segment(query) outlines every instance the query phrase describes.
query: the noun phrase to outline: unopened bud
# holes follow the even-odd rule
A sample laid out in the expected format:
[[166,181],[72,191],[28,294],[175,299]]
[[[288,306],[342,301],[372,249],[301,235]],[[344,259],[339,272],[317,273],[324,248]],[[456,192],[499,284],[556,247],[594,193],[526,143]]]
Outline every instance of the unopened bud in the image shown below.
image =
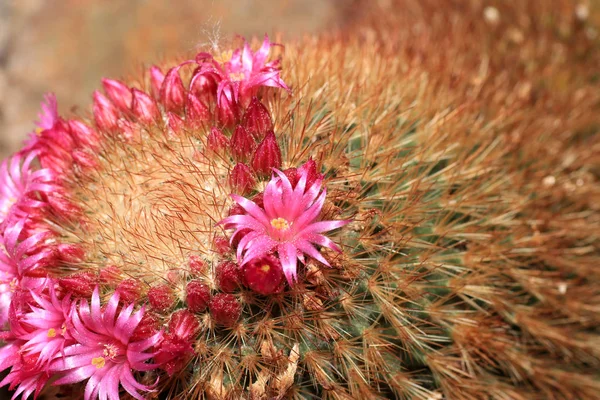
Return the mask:
[[241,315],[241,306],[235,297],[230,294],[220,293],[213,297],[210,303],[210,313],[216,324],[231,327],[237,322]]
[[98,127],[103,130],[111,130],[115,128],[118,120],[119,114],[115,107],[104,95],[97,91],[95,91],[93,97],[93,109],[94,119]]
[[183,128],[184,122],[179,116],[173,113],[169,112],[167,114],[167,122],[169,127],[174,134],[177,134],[181,132]]
[[250,192],[254,188],[256,181],[254,177],[252,172],[248,166],[242,163],[237,163],[230,173],[229,182],[230,186],[234,192],[243,195]]
[[217,128],[213,127],[210,133],[207,138],[208,148],[214,152],[219,153],[223,152],[225,150],[230,146],[230,142],[228,138]]
[[133,279],[126,279],[120,283],[117,287],[116,292],[120,294],[120,298],[123,302],[128,303],[135,302],[139,297],[141,292],[141,288],[140,284],[137,280]]
[[189,258],[189,266],[191,273],[197,275],[201,275],[205,273],[206,271],[206,264],[202,259],[202,258],[196,255],[191,255]]
[[272,168],[281,168],[282,160],[281,151],[273,131],[269,131],[263,140],[259,145],[252,160],[252,167],[257,174],[264,176],[269,176],[272,172]]
[[196,317],[192,313],[184,309],[182,309],[177,311],[172,315],[168,325],[169,333],[181,339],[186,340],[191,340],[195,337],[199,330],[200,325]]
[[211,297],[210,290],[205,284],[198,280],[193,280],[188,283],[186,290],[186,301],[188,308],[191,312],[198,313],[204,311],[208,305]]
[[231,149],[233,157],[237,162],[244,162],[248,160],[256,147],[256,143],[253,138],[247,130],[242,126],[238,125],[235,129],[232,135],[231,140]]
[[106,94],[113,104],[117,107],[122,111],[126,111],[130,110],[132,103],[132,94],[131,89],[122,82],[115,80],[103,78],[102,80],[102,84]]
[[83,272],[75,274],[59,279],[58,281],[59,285],[68,292],[72,292],[76,296],[78,296],[86,298],[91,297],[94,290],[98,282],[98,278],[95,273],[89,272]]
[[149,302],[153,309],[159,312],[164,312],[168,310],[173,306],[174,302],[174,297],[173,292],[169,286],[165,285],[159,285],[151,288],[148,292],[148,296]]
[[209,121],[210,117],[210,112],[207,106],[193,94],[189,94],[188,97],[186,109],[186,119],[188,123],[193,126],[199,126],[204,122]]
[[227,293],[230,293],[234,291],[239,287],[241,279],[239,267],[234,263],[230,261],[225,261],[217,265],[216,270],[216,276],[217,284],[220,290]]
[[160,98],[160,91],[165,77],[161,70],[156,66],[152,66],[149,71],[150,75],[150,81],[151,93],[153,97],[157,99]]
[[185,105],[186,95],[184,86],[179,73],[180,66],[177,66],[170,69],[167,73],[162,84],[160,94],[161,94],[160,98],[164,106],[167,111],[176,113],[181,112]]
[[133,89],[132,112],[141,122],[146,123],[150,123],[157,120],[160,116],[159,110],[154,99],[144,92],[137,89]]
[[267,132],[273,129],[273,124],[269,112],[265,106],[259,101],[257,97],[253,97],[243,117],[242,122],[243,125],[256,140],[262,140]]

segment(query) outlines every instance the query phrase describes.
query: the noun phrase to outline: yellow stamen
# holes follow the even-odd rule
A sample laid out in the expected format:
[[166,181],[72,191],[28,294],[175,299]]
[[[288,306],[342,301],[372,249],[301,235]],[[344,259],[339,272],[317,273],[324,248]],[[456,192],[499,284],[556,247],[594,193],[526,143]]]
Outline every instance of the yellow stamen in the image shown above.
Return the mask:
[[245,74],[243,72],[240,72],[236,73],[231,73],[229,74],[229,78],[233,81],[240,81],[244,79],[245,78]]
[[66,332],[66,324],[63,324],[61,327],[61,335],[63,335],[64,336]]
[[233,54],[233,51],[231,50],[227,50],[229,51],[224,51],[220,54],[214,57],[214,60],[220,63],[222,63],[226,62],[230,60]]
[[39,136],[44,130],[43,128],[38,127],[35,129],[35,133]]
[[271,265],[265,264],[261,266],[260,269],[262,272],[267,273],[269,272],[271,267],[269,266]]
[[271,224],[275,229],[283,231],[284,230],[288,230],[290,226],[289,225],[288,221],[283,218],[278,218],[271,220]]
[[56,330],[54,328],[50,328],[47,333],[47,337],[49,338],[53,338],[56,337]]
[[98,358],[93,358],[91,364],[95,366],[96,366],[97,369],[100,369],[104,367],[105,365],[105,359],[102,357],[96,357]]

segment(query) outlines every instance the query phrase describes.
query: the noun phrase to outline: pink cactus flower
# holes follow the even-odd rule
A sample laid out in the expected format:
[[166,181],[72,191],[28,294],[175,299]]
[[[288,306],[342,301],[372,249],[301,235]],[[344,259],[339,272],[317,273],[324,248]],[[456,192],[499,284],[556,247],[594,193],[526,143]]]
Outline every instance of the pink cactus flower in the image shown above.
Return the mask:
[[38,115],[39,120],[36,123],[38,129],[43,130],[51,129],[59,119],[58,113],[56,96],[52,93],[49,93],[44,96],[45,100],[41,105],[42,110]]
[[229,55],[225,53],[216,58],[204,53],[198,55],[197,60],[201,67],[198,74],[212,78],[218,83],[217,90],[217,102],[219,106],[248,102],[260,86],[282,88],[290,90],[280,76],[280,69],[279,60],[266,62],[272,45],[266,34],[261,48],[254,53],[246,41],[242,50],[238,49]]
[[22,154],[16,154],[0,163],[0,226],[10,213],[17,218],[21,218],[30,215],[34,209],[38,209],[48,204],[39,199],[35,194],[47,194],[56,190],[56,186],[52,183],[53,179],[53,175],[51,171],[47,169],[43,169],[34,171],[31,165],[36,156],[36,153],[31,153],[26,156]]
[[340,251],[339,247],[322,233],[347,225],[348,220],[328,221],[317,221],[326,197],[326,189],[321,190],[322,179],[315,181],[312,186],[306,188],[308,170],[301,171],[299,181],[294,189],[285,174],[275,169],[276,174],[266,186],[263,198],[264,210],[254,202],[238,195],[231,195],[234,200],[246,211],[246,215],[232,215],[219,222],[227,229],[232,227],[235,231],[231,238],[233,242],[237,234],[249,228],[237,246],[237,254],[238,264],[242,267],[247,263],[276,249],[280,259],[286,279],[291,285],[297,278],[297,260],[304,261],[305,254],[329,266],[328,262],[313,245],[317,245]]
[[53,372],[64,372],[63,376],[57,380],[56,384],[71,384],[88,379],[84,393],[84,399],[88,400],[97,398],[114,400],[119,399],[119,384],[133,397],[142,400],[143,398],[137,391],[150,391],[151,387],[138,383],[133,375],[132,370],[143,371],[154,369],[156,365],[145,363],[155,354],[147,351],[162,339],[162,331],[146,339],[132,342],[131,337],[144,316],[144,308],[133,313],[134,303],[122,308],[118,312],[119,302],[119,293],[113,294],[105,307],[101,308],[98,288],[96,288],[91,299],[91,305],[85,300],[81,300],[72,312],[72,324],[71,335],[77,343],[66,347],[63,352],[64,356],[52,362],[49,369]]
[[15,221],[5,221],[6,226],[0,238],[0,325],[4,324],[8,317],[8,312],[13,294],[17,288],[26,289],[39,289],[45,282],[47,278],[32,276],[32,272],[47,265],[53,259],[54,253],[53,249],[45,245],[45,240],[52,236],[52,232],[46,231],[38,232],[19,242],[26,223],[25,219],[19,219]]
[[20,339],[27,340],[21,348],[21,352],[26,355],[37,355],[37,364],[46,365],[60,353],[66,346],[74,343],[70,333],[70,317],[72,310],[70,293],[61,299],[58,299],[55,289],[55,282],[52,280],[48,280],[46,285],[48,289],[47,295],[35,293],[38,291],[30,291],[35,304],[30,304],[30,311],[23,315],[20,320],[31,332],[25,335],[21,335]]

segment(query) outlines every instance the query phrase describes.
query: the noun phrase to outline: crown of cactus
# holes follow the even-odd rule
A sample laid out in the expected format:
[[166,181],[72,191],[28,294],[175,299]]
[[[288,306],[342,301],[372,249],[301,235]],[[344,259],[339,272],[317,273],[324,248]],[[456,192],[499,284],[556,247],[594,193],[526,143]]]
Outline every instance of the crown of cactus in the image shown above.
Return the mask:
[[[565,134],[559,139],[579,160],[551,150],[540,162],[531,156],[536,150],[515,142],[511,123],[533,124],[523,142],[533,144],[561,127],[577,133],[593,120],[534,124],[535,118],[520,111],[534,101],[525,95],[498,106],[497,87],[451,77],[452,72],[439,70],[440,61],[421,58],[412,47],[398,48],[368,32],[357,39],[320,39],[287,48],[284,59],[266,36],[261,45],[213,54],[205,53],[165,68],[153,67],[132,83],[104,79],[104,93],[95,92],[91,118],[66,119],[58,115],[55,97],[47,96],[36,128],[21,150],[0,165],[0,318],[3,325],[0,367],[7,374],[2,381],[23,398],[57,390],[74,398],[265,399],[298,398],[364,399],[594,398],[598,391],[598,293],[593,287],[600,220],[587,199],[599,195],[596,172],[586,166],[598,153],[577,142],[577,134]],[[460,59],[462,71],[481,70]],[[423,48],[438,38],[418,37]],[[598,98],[584,92],[579,98],[592,103]],[[497,85],[522,85],[507,78]]]

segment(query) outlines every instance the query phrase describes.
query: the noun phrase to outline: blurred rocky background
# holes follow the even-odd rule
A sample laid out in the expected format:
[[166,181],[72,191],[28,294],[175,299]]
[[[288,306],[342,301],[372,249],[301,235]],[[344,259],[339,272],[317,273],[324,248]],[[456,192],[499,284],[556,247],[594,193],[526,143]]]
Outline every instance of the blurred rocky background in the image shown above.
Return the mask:
[[56,93],[61,114],[72,107],[83,108],[90,103],[92,91],[100,86],[102,76],[117,78],[126,76],[145,65],[171,56],[190,52],[212,40],[230,40],[236,34],[247,36],[280,33],[286,39],[301,35],[335,28],[350,1],[344,0],[206,0],[181,1],[160,0],[0,0],[0,159],[17,149],[26,134],[33,129],[44,93],[52,91]]

